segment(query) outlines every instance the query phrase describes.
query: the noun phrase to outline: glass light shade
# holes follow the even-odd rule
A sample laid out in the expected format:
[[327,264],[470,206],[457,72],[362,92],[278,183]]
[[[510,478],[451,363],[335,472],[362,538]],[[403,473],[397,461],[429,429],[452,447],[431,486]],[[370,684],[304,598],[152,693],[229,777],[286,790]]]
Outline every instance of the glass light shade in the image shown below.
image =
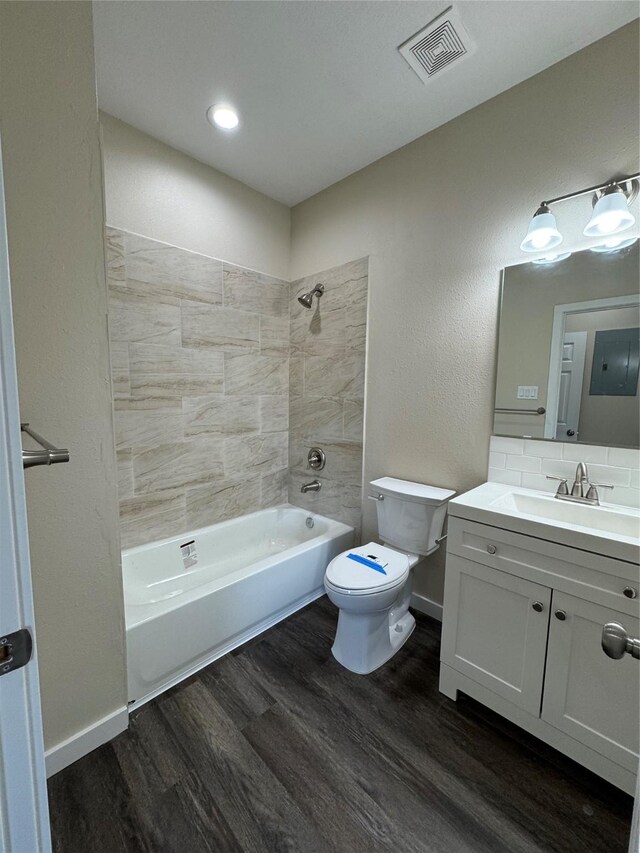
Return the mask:
[[553,264],[566,259],[571,256],[572,252],[561,252],[563,253],[552,254],[545,256],[541,258],[533,259],[531,263],[539,265],[544,265]]
[[632,226],[635,222],[635,218],[628,209],[626,196],[620,188],[607,191],[599,198],[593,209],[591,218],[584,230],[584,235],[589,237],[616,234]]
[[635,243],[638,238],[636,237],[632,237],[630,238],[615,238],[606,240],[602,243],[591,247],[591,251],[598,253],[614,253]]
[[529,252],[536,252],[553,248],[560,244],[563,239],[557,228],[555,216],[544,205],[536,212],[529,225],[527,233],[520,247],[522,251]]

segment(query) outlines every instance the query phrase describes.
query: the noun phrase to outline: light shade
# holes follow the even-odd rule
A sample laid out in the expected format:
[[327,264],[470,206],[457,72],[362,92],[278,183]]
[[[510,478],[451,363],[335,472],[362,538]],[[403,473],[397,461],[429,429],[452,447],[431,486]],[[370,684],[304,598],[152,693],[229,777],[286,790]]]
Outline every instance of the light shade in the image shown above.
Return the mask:
[[568,252],[564,252],[553,254],[548,255],[541,258],[533,259],[531,262],[538,265],[546,265],[553,264],[566,259],[571,256],[572,252],[566,251]]
[[520,247],[522,251],[529,252],[537,252],[553,248],[560,244],[563,238],[557,228],[555,216],[550,211],[547,205],[541,205],[530,222],[527,233]]
[[598,253],[613,253],[621,250],[635,243],[638,238],[636,237],[624,238],[614,238],[605,240],[603,243],[591,247],[591,251]]
[[600,236],[616,234],[634,225],[635,219],[628,208],[626,195],[617,184],[606,188],[594,207],[591,218],[583,232],[585,236]]

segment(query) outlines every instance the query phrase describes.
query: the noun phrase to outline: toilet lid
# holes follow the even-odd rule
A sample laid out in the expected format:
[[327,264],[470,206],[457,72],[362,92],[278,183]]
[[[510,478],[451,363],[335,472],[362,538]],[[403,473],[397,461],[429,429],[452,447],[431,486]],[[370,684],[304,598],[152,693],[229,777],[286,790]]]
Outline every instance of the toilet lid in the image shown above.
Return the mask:
[[380,590],[398,585],[408,577],[410,567],[408,555],[375,543],[370,543],[342,553],[332,560],[327,568],[325,578],[332,586],[353,591],[367,591]]

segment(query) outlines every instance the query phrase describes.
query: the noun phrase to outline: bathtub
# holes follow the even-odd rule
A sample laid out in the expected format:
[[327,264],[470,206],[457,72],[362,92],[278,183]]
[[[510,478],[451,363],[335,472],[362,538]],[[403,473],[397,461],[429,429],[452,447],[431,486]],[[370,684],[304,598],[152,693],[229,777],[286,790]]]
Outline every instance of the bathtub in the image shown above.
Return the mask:
[[122,551],[127,649],[129,704],[132,710],[322,595],[325,568],[333,557],[353,544],[353,527],[289,505],[264,510],[174,537]]

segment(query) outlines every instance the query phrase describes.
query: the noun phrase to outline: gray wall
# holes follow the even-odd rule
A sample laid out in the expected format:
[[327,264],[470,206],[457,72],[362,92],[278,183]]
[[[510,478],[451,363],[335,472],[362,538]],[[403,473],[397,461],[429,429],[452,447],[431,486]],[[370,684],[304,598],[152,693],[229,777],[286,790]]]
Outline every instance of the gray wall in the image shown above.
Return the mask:
[[282,278],[288,278],[290,249],[290,211],[288,207],[147,135],[105,113],[101,113],[105,178],[106,219],[112,226],[193,251]]
[[[523,260],[518,248],[529,220],[541,199],[594,184],[615,175],[638,172],[639,77],[638,60],[638,22],[633,23],[296,206],[292,212],[292,279],[369,254],[369,347],[366,390],[365,481],[387,474],[465,491],[486,479],[488,447],[492,421],[500,269]],[[443,549],[416,570],[416,589],[434,600],[442,600]],[[585,245],[581,233],[585,217],[583,202],[562,207],[562,224],[567,246]],[[365,500],[364,537],[376,536],[375,507]]]
[[70,448],[70,464],[26,471],[29,531],[46,748],[52,747],[126,704],[123,608],[117,514],[116,467],[112,421],[103,238],[103,195],[94,69],[91,3],[81,2],[52,3],[0,2],[0,111],[21,416],[50,439]]

